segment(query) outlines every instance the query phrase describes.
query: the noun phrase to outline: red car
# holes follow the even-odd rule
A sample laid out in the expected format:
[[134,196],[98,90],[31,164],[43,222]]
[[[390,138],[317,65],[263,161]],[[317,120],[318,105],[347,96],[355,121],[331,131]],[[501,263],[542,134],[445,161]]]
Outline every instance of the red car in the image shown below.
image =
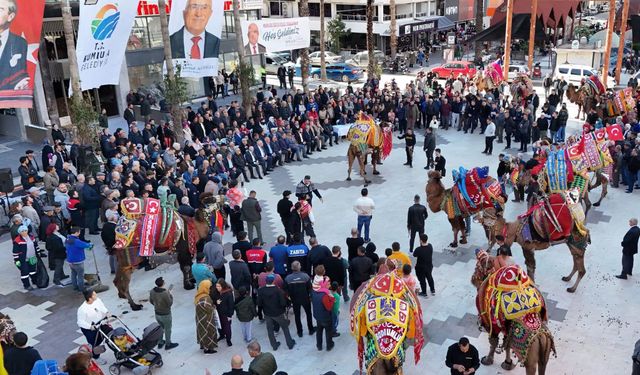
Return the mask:
[[473,62],[465,61],[453,61],[444,64],[431,70],[439,78],[444,79],[448,79],[452,73],[454,78],[457,78],[459,74],[466,75],[473,77],[476,73],[476,68]]

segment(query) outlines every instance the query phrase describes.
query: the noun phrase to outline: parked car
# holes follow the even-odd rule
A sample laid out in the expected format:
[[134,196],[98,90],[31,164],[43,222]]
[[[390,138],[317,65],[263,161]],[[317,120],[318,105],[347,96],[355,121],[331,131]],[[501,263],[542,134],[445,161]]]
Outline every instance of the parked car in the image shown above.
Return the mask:
[[510,64],[509,69],[508,75],[508,79],[511,80],[517,77],[519,73],[523,73],[529,75],[530,73],[528,68],[526,65],[514,64]]
[[265,54],[265,67],[268,74],[273,74],[273,75],[277,74],[277,71],[280,66],[283,66],[288,69],[289,66],[295,66],[295,64],[277,55]]
[[[350,59],[346,61],[346,63],[366,69],[368,66],[369,60],[368,51],[363,51],[356,54]],[[374,50],[374,56],[376,63],[381,64],[385,59],[385,55],[382,51]]]
[[[364,76],[363,71],[360,67],[358,67],[345,63],[335,63],[333,64],[327,64],[326,68],[327,78],[333,80],[338,81],[349,82],[361,80]],[[321,67],[315,67],[311,69],[311,77],[318,80],[321,76]]]
[[273,52],[265,54],[266,55],[275,55],[285,59],[288,61],[292,61],[291,56],[291,52],[289,51],[280,51],[278,52]]
[[[562,75],[567,82],[576,86],[580,86],[582,79],[587,79],[593,75],[600,76],[599,72],[595,69],[589,66],[583,65],[564,64],[560,64],[555,67],[554,73],[554,78]],[[614,81],[615,80],[609,79],[607,81],[607,85],[609,88],[613,87]]]
[[454,77],[458,77],[459,74],[471,76],[475,75],[477,70],[473,62],[466,61],[452,61],[444,64],[431,70],[437,77],[443,79],[447,79],[452,72]]
[[[325,64],[331,64],[335,63],[344,62],[344,58],[341,56],[329,51],[325,51]],[[309,61],[312,66],[320,66],[321,62],[321,56],[319,51],[309,54]],[[297,59],[297,64],[300,64],[300,58]]]

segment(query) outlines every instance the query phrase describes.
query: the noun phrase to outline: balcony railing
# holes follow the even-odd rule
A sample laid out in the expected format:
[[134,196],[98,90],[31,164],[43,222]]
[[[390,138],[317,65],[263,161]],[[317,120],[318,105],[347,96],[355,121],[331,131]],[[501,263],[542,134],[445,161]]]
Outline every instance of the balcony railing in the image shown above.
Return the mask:
[[[340,14],[340,18],[344,21],[366,21],[367,19],[366,15],[354,15]],[[373,22],[378,22],[378,16],[373,16]]]
[[[401,19],[412,18],[412,15],[410,14],[397,14],[396,17],[397,20]],[[384,21],[389,21],[391,20],[391,16],[389,15],[385,15],[383,18]]]

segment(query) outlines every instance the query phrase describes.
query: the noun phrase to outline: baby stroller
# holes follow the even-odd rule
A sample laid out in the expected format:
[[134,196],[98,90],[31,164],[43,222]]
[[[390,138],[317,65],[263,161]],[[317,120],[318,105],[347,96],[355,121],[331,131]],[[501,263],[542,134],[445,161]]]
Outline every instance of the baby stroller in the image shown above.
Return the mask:
[[107,333],[102,329],[98,329],[98,334],[103,338],[105,343],[113,352],[117,361],[108,367],[110,375],[119,375],[122,367],[130,369],[136,375],[151,374],[151,368],[159,368],[163,366],[161,354],[154,350],[164,333],[163,328],[156,322],[152,323],[143,330],[142,339],[137,338],[125,323],[117,317],[113,317],[121,326],[114,329]]

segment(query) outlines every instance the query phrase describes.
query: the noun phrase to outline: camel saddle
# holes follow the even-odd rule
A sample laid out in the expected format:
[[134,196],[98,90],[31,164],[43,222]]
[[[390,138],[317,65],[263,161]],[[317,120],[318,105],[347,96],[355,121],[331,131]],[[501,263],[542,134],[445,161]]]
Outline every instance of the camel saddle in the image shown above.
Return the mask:
[[518,216],[522,228],[530,231],[530,236],[523,235],[526,240],[529,236],[533,241],[550,242],[562,241],[570,236],[574,220],[571,210],[563,193],[550,194],[551,195],[532,206],[525,214]]
[[[145,207],[148,201],[138,198],[128,198],[121,201],[121,207],[123,214],[120,218],[116,226],[116,243],[113,248],[120,249],[140,246],[143,227],[143,222],[145,218]],[[161,199],[157,223],[155,227],[155,231],[152,235],[154,242],[154,252],[159,253],[174,249],[182,233],[185,226],[185,220],[178,213],[173,203],[175,196],[169,196],[167,200]]]
[[476,168],[468,171],[461,167],[457,170],[454,170],[452,174],[455,184],[451,190],[451,195],[454,205],[456,213],[460,212],[464,216],[472,215],[484,209],[489,208],[504,209],[504,199],[502,196],[502,190],[498,181],[488,175],[488,167]]
[[492,332],[506,331],[507,321],[518,319],[528,314],[536,314],[540,313],[546,322],[546,311],[544,298],[523,269],[517,265],[510,265],[501,268],[491,274],[483,283],[478,291],[476,302],[480,317],[485,327],[489,327]]

